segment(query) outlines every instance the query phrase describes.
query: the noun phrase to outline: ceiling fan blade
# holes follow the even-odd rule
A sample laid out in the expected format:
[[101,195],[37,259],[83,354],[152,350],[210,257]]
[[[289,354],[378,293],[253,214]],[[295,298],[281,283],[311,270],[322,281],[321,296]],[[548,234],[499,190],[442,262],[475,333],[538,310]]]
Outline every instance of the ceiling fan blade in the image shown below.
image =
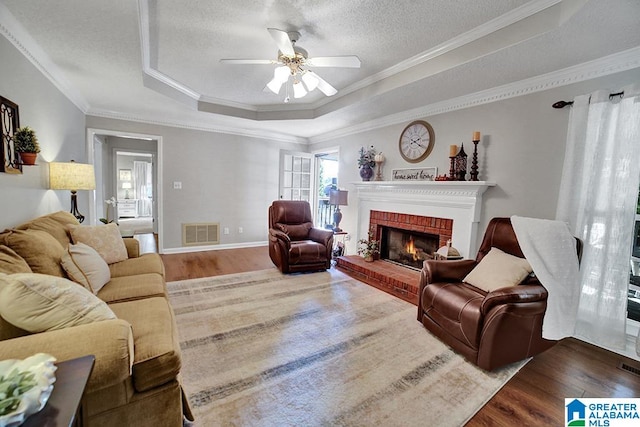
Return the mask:
[[249,64],[266,65],[277,64],[278,62],[274,60],[260,59],[220,59],[221,64],[222,63],[233,64]]
[[305,64],[310,66],[319,67],[332,67],[355,68],[360,68],[361,63],[358,57],[352,55],[350,56],[342,56],[320,57],[315,57],[306,59]]
[[314,76],[318,79],[318,83],[317,88],[321,91],[327,96],[332,96],[336,94],[337,93],[337,89],[336,89],[318,75],[316,73],[310,72],[308,73],[313,73]]
[[278,29],[272,28],[267,29],[279,48],[280,52],[286,56],[291,57],[295,57],[295,52],[293,48],[291,41],[287,32]]

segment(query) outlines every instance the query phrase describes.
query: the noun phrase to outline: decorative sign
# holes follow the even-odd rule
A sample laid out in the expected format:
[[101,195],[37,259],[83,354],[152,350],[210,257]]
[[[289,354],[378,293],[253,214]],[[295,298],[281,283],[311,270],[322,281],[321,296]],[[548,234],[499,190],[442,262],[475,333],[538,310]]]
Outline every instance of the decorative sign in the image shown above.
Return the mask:
[[429,167],[425,168],[416,168],[396,169],[392,169],[392,181],[434,181],[437,175],[437,167]]

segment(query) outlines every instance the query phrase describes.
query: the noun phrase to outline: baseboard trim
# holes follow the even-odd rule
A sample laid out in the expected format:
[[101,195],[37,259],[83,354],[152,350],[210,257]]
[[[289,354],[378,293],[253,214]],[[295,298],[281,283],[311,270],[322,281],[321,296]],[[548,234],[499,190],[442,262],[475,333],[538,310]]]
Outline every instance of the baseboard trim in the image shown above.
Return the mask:
[[227,244],[223,244],[203,246],[182,247],[174,248],[164,248],[160,250],[160,254],[176,254],[196,252],[209,251],[215,250],[236,249],[255,247],[267,246],[269,242],[265,241],[257,241],[255,242],[248,242]]

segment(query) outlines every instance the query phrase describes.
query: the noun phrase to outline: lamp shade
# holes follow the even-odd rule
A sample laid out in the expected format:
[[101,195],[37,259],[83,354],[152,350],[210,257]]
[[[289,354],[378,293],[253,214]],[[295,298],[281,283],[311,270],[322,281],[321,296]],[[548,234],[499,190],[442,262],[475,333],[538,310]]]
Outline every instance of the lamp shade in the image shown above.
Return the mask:
[[329,195],[329,205],[348,206],[348,191],[344,190],[337,190],[331,189]]
[[73,191],[82,190],[95,190],[95,175],[93,165],[73,162],[53,162],[49,164],[49,188],[59,190],[69,190]]

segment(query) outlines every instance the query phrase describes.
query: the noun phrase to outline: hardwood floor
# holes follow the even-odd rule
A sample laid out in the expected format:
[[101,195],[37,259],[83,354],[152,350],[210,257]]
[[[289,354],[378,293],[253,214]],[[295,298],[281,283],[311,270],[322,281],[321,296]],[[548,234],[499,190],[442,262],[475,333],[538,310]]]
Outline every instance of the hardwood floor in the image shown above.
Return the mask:
[[166,268],[167,281],[171,281],[213,276],[259,270],[271,268],[274,266],[268,255],[268,247],[263,247],[246,248],[234,250],[218,250],[180,254],[161,255]]
[[[640,370],[640,363],[572,338],[563,340],[546,352],[536,356],[528,363],[467,423],[467,427],[486,426],[520,426],[564,425],[564,397],[640,397],[640,377],[617,367],[622,361]],[[169,281],[228,274],[272,268],[267,247],[212,251],[184,254],[162,255]]]

